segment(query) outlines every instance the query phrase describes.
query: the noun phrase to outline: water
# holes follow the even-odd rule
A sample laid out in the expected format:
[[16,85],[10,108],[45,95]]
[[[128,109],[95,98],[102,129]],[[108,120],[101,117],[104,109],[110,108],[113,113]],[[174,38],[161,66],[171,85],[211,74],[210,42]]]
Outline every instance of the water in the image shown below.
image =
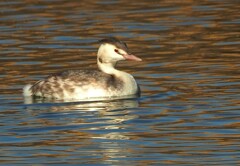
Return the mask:
[[[207,0],[203,1],[150,1],[142,0],[135,3],[123,0],[117,1],[65,1],[61,0],[21,1],[0,1],[0,104],[0,165],[7,165],[154,165],[239,165],[240,154],[239,150],[240,124],[240,95],[239,12],[239,1],[232,1]],[[133,53],[142,58],[143,62],[121,62],[117,67],[134,75],[142,89],[142,95],[139,99],[115,100],[92,102],[35,102],[31,104],[25,104],[21,89],[24,85],[43,78],[52,73],[70,69],[96,69],[96,62],[97,40],[107,36],[117,36],[126,42]]]

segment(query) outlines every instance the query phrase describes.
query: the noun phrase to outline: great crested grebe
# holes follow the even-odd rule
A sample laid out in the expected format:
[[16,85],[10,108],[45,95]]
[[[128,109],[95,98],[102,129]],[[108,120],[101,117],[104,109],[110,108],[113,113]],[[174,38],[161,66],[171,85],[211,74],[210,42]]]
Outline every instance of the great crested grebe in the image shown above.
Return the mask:
[[63,99],[80,99],[103,98],[131,96],[133,95],[138,96],[140,95],[140,89],[132,75],[122,71],[115,69],[115,67],[118,61],[126,60],[141,61],[141,59],[129,53],[127,45],[123,42],[114,37],[110,37],[100,40],[101,45],[98,50],[97,57],[97,63],[99,70],[70,70],[60,73],[49,76],[46,79],[38,81],[32,85],[28,84],[23,89],[23,94],[25,97],[30,96],[36,96],[48,98]]

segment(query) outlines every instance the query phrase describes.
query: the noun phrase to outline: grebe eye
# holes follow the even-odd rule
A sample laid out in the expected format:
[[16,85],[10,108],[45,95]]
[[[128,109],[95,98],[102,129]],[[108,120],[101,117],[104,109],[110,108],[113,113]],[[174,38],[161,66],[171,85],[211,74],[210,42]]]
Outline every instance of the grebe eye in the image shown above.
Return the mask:
[[120,53],[118,49],[114,49],[114,50],[116,53],[120,54]]

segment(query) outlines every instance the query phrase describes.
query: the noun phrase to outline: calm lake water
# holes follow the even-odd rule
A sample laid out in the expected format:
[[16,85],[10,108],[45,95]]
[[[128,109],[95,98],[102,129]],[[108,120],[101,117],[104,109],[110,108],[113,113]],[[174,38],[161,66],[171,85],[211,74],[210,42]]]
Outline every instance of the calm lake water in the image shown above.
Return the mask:
[[[0,127],[0,165],[145,165],[240,165],[240,39],[240,13],[240,2],[235,0],[169,1],[159,1],[139,0],[134,3],[128,0],[98,0],[88,1],[42,0],[38,1],[30,0],[16,0],[10,1],[0,0]],[[22,88],[25,84],[34,82],[45,77],[50,74],[70,69],[96,69],[96,63],[97,41],[107,36],[116,36],[126,42],[133,53],[142,58],[143,62],[120,62],[118,68],[134,75],[142,90],[142,96],[137,99],[101,101],[91,102],[52,102],[42,101],[27,103],[22,96]]]

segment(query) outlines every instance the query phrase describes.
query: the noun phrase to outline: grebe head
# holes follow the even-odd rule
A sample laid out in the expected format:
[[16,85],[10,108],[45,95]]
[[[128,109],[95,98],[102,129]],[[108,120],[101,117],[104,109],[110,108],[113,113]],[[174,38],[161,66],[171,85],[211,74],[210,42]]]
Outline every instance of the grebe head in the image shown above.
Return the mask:
[[127,44],[123,42],[114,37],[111,37],[100,40],[100,42],[101,44],[98,50],[98,63],[111,63],[114,67],[117,61],[126,60],[142,61],[141,59],[131,54],[128,50]]

